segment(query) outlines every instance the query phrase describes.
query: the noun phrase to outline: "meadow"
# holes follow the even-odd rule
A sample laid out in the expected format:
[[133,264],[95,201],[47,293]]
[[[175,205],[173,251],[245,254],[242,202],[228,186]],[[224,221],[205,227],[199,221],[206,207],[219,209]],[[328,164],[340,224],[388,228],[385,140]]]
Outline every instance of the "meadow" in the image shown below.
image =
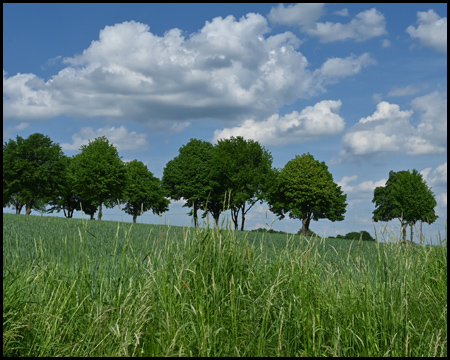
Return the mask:
[[426,356],[447,356],[447,245],[444,239],[439,246],[400,244],[393,234],[376,234],[381,241],[369,242],[238,231],[226,229],[196,228],[3,214],[3,356]]

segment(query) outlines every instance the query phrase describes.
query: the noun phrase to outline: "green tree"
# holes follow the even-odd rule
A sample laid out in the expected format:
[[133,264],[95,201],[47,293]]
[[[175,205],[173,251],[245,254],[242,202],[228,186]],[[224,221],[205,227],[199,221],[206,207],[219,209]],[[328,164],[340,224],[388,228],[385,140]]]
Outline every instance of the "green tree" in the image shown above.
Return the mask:
[[[122,161],[116,148],[111,144],[105,136],[96,138],[94,141],[89,141],[89,145],[82,145],[80,148],[81,152],[74,157],[70,165],[70,175],[74,193],[79,194],[86,203],[98,206],[98,220],[102,219],[102,206],[104,203],[107,207],[111,207],[117,199],[121,199],[124,188],[126,184],[126,168]],[[82,210],[86,212],[87,208]]]
[[424,221],[431,225],[438,217],[435,213],[435,208],[437,204],[434,194],[428,186],[420,173],[414,168],[412,172],[408,171],[390,172],[389,177],[384,187],[378,187],[374,189],[374,196],[372,202],[376,204],[373,213],[373,221],[389,221],[396,218],[400,220],[403,241],[406,242],[406,229],[409,224],[411,228],[411,243],[413,240],[413,226],[418,221]]
[[11,139],[3,145],[3,205],[11,204],[16,204],[16,211],[21,209],[21,204],[25,204],[27,216],[31,213],[32,209],[41,209],[52,198],[53,198],[61,185],[61,175],[64,169],[64,166],[61,160],[63,155],[60,145],[52,141],[49,137],[39,133],[34,133],[25,139],[19,136],[14,140]]
[[230,207],[232,218],[236,231],[238,228],[238,218],[240,212],[241,214],[241,230],[244,230],[245,217],[247,213],[258,201],[262,203],[265,198],[274,178],[275,171],[272,167],[272,155],[256,141],[252,140],[247,140],[239,136],[228,139],[220,139],[214,149],[213,158],[211,168],[211,179],[210,186],[215,197],[222,199],[226,196],[226,201]]
[[155,213],[161,213],[167,211],[170,201],[164,197],[164,193],[159,179],[150,172],[145,164],[137,160],[133,160],[133,161],[126,163],[127,181],[123,195],[123,199],[126,203],[123,210],[128,214],[133,216],[133,223],[136,223],[137,216],[142,215],[143,212],[151,210]]
[[308,153],[301,156],[297,156],[288,162],[278,175],[275,184],[270,191],[269,200],[270,210],[279,216],[280,219],[284,218],[285,214],[289,212],[289,218],[302,219],[302,232],[305,237],[308,232],[311,219],[315,221],[325,218],[334,221],[343,221],[346,210],[346,194],[343,193],[340,186],[335,183],[331,174],[325,162],[320,162]]
[[179,155],[167,163],[163,172],[162,185],[167,194],[171,199],[176,200],[184,199],[186,203],[182,206],[193,208],[191,213],[193,214],[195,226],[198,226],[198,211],[201,207],[206,205],[209,193],[209,179],[213,145],[208,142],[196,139],[191,139],[188,143],[182,146],[179,150]]
[[66,218],[72,218],[74,210],[81,210],[80,207],[81,196],[74,193],[73,189],[73,185],[71,179],[74,179],[70,175],[70,165],[74,157],[65,156],[65,154],[61,159],[64,166],[63,174],[62,172],[61,177],[61,185],[54,198],[49,201],[50,208],[46,210],[49,213],[53,213],[55,210],[59,213],[62,209]]

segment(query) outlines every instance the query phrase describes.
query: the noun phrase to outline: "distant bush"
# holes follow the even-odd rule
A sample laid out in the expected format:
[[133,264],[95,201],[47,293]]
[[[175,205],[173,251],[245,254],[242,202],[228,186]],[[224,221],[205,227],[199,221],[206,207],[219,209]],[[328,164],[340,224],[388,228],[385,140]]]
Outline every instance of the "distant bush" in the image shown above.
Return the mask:
[[361,231],[359,232],[351,232],[346,234],[344,238],[352,240],[358,240],[362,239],[364,241],[375,241],[375,239],[366,231]]
[[272,234],[275,233],[282,234],[286,234],[286,232],[282,231],[277,231],[273,229],[257,228],[259,229],[250,230],[253,232],[264,232]]

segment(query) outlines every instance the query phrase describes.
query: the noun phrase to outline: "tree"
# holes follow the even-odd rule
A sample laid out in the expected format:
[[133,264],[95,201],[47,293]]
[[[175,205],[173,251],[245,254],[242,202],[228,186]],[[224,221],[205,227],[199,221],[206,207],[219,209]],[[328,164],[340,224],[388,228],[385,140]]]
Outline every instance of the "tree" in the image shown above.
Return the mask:
[[[126,168],[122,161],[116,148],[111,144],[105,136],[96,138],[94,141],[89,141],[89,145],[82,145],[80,148],[81,152],[74,157],[70,165],[70,174],[74,193],[79,194],[87,204],[98,206],[98,220],[102,219],[102,205],[104,204],[110,208],[116,199],[121,199],[124,188],[126,184]],[[91,219],[93,214],[90,210]]]
[[70,176],[70,165],[74,157],[65,156],[65,154],[61,159],[64,166],[64,170],[61,175],[61,185],[54,198],[49,201],[50,208],[46,211],[49,213],[53,213],[55,210],[59,213],[62,209],[66,218],[72,218],[74,210],[81,210],[80,205],[81,200],[81,196],[74,193],[73,188],[73,181],[71,181],[74,177]]
[[61,185],[61,175],[64,170],[64,166],[61,160],[63,155],[60,145],[52,141],[49,137],[39,133],[34,133],[25,139],[19,136],[14,140],[11,139],[3,145],[3,205],[13,202],[16,206],[16,211],[21,209],[21,204],[25,204],[26,210],[26,214],[29,215],[34,207],[41,209],[56,193]]
[[314,159],[309,153],[298,156],[288,162],[278,175],[275,184],[271,190],[269,196],[269,202],[270,210],[276,214],[282,219],[288,212],[290,218],[302,219],[302,232],[305,237],[308,232],[311,219],[315,221],[324,218],[333,221],[343,221],[346,210],[346,195],[342,192],[341,187],[334,183],[333,178],[325,162],[320,162]]
[[210,183],[212,192],[216,198],[224,199],[226,193],[226,200],[230,207],[232,218],[236,229],[238,229],[238,218],[240,212],[241,214],[241,230],[244,230],[245,216],[255,203],[262,202],[265,198],[274,178],[275,172],[272,166],[272,157],[270,153],[256,141],[252,140],[247,140],[239,136],[228,139],[220,139],[214,149],[213,158],[211,168],[211,181]]
[[127,181],[123,196],[123,198],[126,203],[123,210],[128,214],[133,216],[133,223],[136,223],[136,218],[144,212],[150,210],[154,213],[161,213],[167,211],[170,201],[164,197],[163,190],[159,179],[150,172],[145,164],[138,160],[134,160],[126,164]]
[[421,174],[414,168],[412,172],[408,171],[390,172],[389,177],[384,187],[378,187],[374,189],[374,196],[372,201],[376,208],[373,212],[373,221],[389,221],[396,218],[400,220],[403,241],[406,242],[406,229],[409,224],[411,228],[411,243],[413,240],[413,226],[418,221],[425,221],[430,224],[434,222],[438,217],[435,213],[435,208],[437,204],[433,193],[424,180]]
[[187,144],[182,146],[179,150],[179,155],[167,163],[163,172],[162,185],[167,194],[171,199],[176,200],[184,199],[186,203],[182,206],[193,208],[192,212],[195,226],[198,226],[198,215],[197,213],[201,206],[205,206],[208,199],[209,189],[209,177],[213,147],[212,143],[196,139],[191,139]]

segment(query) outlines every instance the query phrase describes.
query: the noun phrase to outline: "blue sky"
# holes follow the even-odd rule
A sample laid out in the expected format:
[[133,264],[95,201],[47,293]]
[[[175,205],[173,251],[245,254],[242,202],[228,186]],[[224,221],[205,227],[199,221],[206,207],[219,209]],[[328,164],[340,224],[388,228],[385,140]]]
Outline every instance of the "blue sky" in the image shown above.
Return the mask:
[[[385,184],[391,171],[418,169],[436,194],[438,220],[433,225],[424,225],[424,235],[432,239],[446,231],[447,199],[447,4],[264,4],[3,4],[3,141],[40,132],[61,145],[65,154],[74,156],[82,145],[104,134],[116,146],[124,161],[137,159],[145,163],[155,176],[161,178],[165,164],[178,154],[178,149],[192,138],[214,142],[222,137],[241,136],[257,140],[272,153],[275,167],[280,168],[297,155],[309,152],[318,160],[326,162],[333,177],[347,195],[347,213],[343,222],[323,220],[311,223],[311,229],[324,237],[363,229],[374,235],[372,217],[374,188]],[[278,220],[262,203],[247,215],[246,230],[270,226],[277,230],[296,232],[301,228],[300,220]],[[148,223],[166,222],[172,225],[188,225],[187,209],[180,202],[173,202],[162,220],[148,212],[137,221]],[[104,211],[105,220],[131,221],[131,217],[116,208]],[[399,231],[399,220],[375,226]]]

